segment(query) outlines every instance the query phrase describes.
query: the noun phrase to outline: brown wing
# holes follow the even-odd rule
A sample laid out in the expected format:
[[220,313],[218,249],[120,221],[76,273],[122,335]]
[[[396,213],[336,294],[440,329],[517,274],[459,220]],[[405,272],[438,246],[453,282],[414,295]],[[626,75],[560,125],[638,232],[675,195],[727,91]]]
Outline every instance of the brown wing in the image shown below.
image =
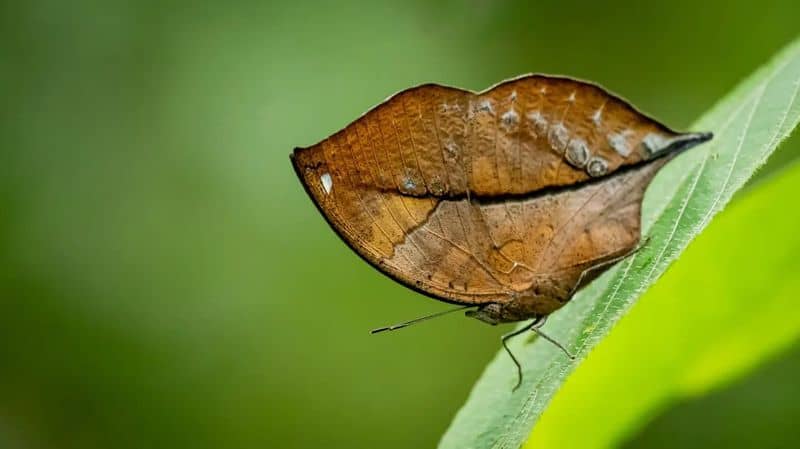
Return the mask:
[[506,82],[480,94],[434,85],[419,86],[397,94],[329,138],[312,147],[296,150],[291,160],[307,191],[338,234],[367,261],[402,283],[435,298],[458,303],[499,303],[531,287],[541,277],[552,277],[562,283],[575,282],[581,270],[625,252],[638,243],[641,198],[646,187],[666,157],[705,138],[702,134],[677,134],[594,85],[567,79],[533,75]]

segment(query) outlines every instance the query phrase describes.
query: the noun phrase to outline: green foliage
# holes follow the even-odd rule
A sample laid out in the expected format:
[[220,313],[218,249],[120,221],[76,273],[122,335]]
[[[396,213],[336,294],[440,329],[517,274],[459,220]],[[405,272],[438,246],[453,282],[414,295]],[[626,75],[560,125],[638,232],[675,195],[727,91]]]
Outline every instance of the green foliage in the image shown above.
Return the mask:
[[[647,246],[603,276],[578,295],[566,308],[553,316],[546,327],[547,331],[578,354],[578,361],[572,362],[546,342],[520,339],[512,347],[524,366],[525,382],[515,394],[510,391],[514,381],[514,369],[506,354],[501,351],[488,367],[440,443],[441,448],[486,447],[518,447],[525,439],[556,392],[576,366],[628,310],[645,289],[657,280],[674,260],[744,184],[800,120],[800,41],[797,41],[737,88],[693,126],[693,130],[713,130],[716,136],[713,142],[688,153],[669,164],[656,179],[646,195],[643,219],[646,232],[651,238]],[[760,358],[735,355],[735,347],[745,351],[752,346],[714,346],[715,341],[724,341],[729,334],[717,333],[718,339],[697,347],[698,363],[677,384],[682,391],[699,391],[737,369]],[[547,437],[549,441],[575,441],[562,433],[578,434],[569,414],[563,411],[556,425],[541,437],[558,433],[562,439]],[[639,414],[632,412],[618,420],[620,426],[614,427],[602,416],[593,415],[607,442]],[[647,366],[614,365],[618,377],[633,369],[642,370],[644,383],[656,380]],[[735,317],[728,316],[720,325],[731,331]],[[771,321],[754,319],[753,326],[770,327]],[[680,319],[676,312],[661,318],[669,323]],[[658,351],[662,346],[638,341],[649,347],[645,352]],[[704,307],[696,290],[692,307]],[[713,265],[716,259],[708,255],[701,266]],[[572,408],[579,408],[583,398],[572,399]],[[651,401],[636,410],[643,412],[657,401]],[[752,287],[740,290],[739,294],[755,291]],[[709,304],[711,318],[718,309]],[[775,254],[775,264],[786,258]],[[753,309],[736,307],[741,314]],[[701,357],[709,351],[717,357]],[[692,339],[704,337],[699,331]],[[780,240],[770,241],[770,245],[780,244]],[[786,338],[775,338],[775,342],[784,342]],[[568,444],[560,447],[585,447]],[[697,345],[693,340],[683,346]],[[617,400],[606,396],[607,403]],[[756,276],[752,282],[765,280]]]

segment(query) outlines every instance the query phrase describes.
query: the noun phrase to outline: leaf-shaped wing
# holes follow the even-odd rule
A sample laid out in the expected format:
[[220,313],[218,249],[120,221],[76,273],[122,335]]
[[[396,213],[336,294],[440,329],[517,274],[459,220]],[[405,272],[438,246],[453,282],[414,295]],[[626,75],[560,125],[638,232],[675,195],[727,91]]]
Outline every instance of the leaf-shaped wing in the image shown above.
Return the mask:
[[629,104],[594,85],[564,78],[531,75],[499,84],[488,91],[476,93],[435,85],[425,85],[398,93],[329,138],[312,147],[296,150],[291,160],[307,191],[339,235],[366,260],[398,281],[439,299],[461,303],[501,302],[542,287],[548,296],[563,301],[583,269],[630,250],[639,240],[639,208],[644,190],[665,156],[707,138],[703,135],[676,133],[635,110]]

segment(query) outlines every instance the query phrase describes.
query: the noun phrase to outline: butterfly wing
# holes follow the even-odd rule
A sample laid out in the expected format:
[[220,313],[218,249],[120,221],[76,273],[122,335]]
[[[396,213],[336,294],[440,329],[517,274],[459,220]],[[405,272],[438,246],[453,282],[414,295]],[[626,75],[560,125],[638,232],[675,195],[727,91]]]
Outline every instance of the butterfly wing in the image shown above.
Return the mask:
[[480,94],[436,85],[425,85],[399,93],[317,145],[295,150],[291,159],[302,182],[319,209],[344,241],[368,262],[401,283],[437,299],[464,304],[500,303],[549,276],[564,285],[575,282],[584,268],[608,260],[634,247],[639,239],[639,209],[644,190],[667,156],[701,139],[701,135],[675,133],[595,85],[567,79],[533,75],[500,84]]

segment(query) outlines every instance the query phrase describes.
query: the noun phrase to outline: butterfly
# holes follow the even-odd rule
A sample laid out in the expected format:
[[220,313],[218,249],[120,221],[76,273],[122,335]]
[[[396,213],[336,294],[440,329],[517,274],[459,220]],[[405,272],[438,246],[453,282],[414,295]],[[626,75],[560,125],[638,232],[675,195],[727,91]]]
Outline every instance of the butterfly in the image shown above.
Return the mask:
[[[676,155],[712,138],[712,133],[682,133],[673,131],[597,85],[564,77],[525,74],[478,93],[435,84],[426,84],[397,93],[333,135],[312,146],[295,149],[290,159],[307,193],[336,233],[367,262],[399,283],[432,298],[470,308],[468,315],[490,324],[531,320],[531,324],[504,336],[502,342],[517,367],[518,387],[521,381],[521,366],[506,345],[509,338],[530,330],[557,345],[572,358],[568,350],[540,330],[547,316],[566,304],[583,286],[641,247],[641,206],[644,192],[657,172]],[[450,311],[374,330],[378,332],[397,329]]]

